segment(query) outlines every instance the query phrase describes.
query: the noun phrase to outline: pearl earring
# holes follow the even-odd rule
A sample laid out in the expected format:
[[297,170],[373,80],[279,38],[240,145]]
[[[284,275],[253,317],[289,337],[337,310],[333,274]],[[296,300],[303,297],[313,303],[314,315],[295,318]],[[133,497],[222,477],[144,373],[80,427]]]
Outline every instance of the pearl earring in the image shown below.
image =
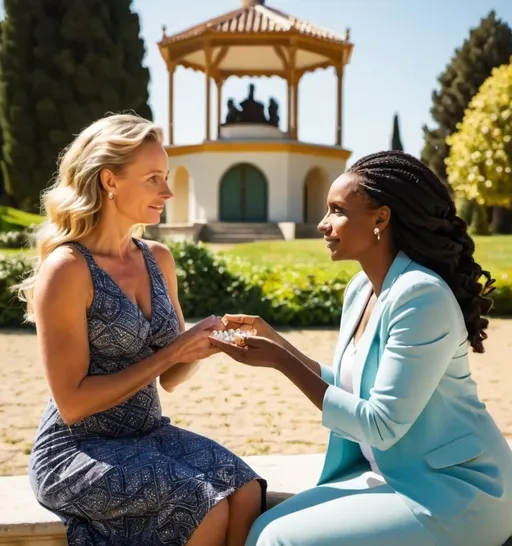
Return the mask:
[[114,194],[113,192],[109,192],[108,194],[108,198],[111,200],[115,199],[114,198]]
[[381,236],[380,235],[380,230],[377,226],[373,231],[374,235],[376,236],[378,241],[380,241]]

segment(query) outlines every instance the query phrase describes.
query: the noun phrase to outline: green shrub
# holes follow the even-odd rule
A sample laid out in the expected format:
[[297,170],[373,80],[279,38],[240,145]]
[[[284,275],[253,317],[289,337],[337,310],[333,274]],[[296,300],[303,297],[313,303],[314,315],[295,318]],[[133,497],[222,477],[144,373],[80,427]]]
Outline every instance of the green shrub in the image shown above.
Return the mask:
[[499,280],[494,291],[491,295],[493,302],[492,315],[499,316],[512,316],[512,279],[509,279],[507,275],[503,275],[506,277]]
[[0,253],[0,327],[19,327],[23,326],[25,310],[23,304],[19,300],[16,293],[12,289],[15,285],[19,283],[22,277],[26,276],[32,268],[32,262],[28,258],[21,255],[17,256],[3,257]]
[[203,246],[184,242],[172,244],[171,248],[176,264],[180,302],[185,316],[189,318],[203,317],[213,313],[219,314],[227,312],[236,312],[241,305],[253,309],[261,303],[261,291],[258,286],[247,281],[241,273],[229,270],[225,260],[209,251]]
[[[343,272],[336,275],[322,267],[316,268],[307,266],[291,267],[280,265],[272,266],[256,266],[238,257],[224,256],[213,253],[203,246],[184,242],[171,245],[176,264],[180,301],[186,319],[202,318],[210,314],[241,313],[262,315],[272,325],[304,328],[322,326],[338,327],[340,318],[343,293],[349,280],[348,274]],[[19,327],[23,322],[23,307],[11,289],[30,269],[31,263],[28,257],[20,256],[0,257],[0,327]],[[512,281],[504,271],[499,278],[497,288],[493,294],[494,302],[493,315],[512,316]]]
[[263,315],[271,324],[302,327],[313,326],[333,326],[339,324],[343,291],[349,278],[323,279],[322,272],[316,274],[313,269],[304,267],[292,270],[279,266],[271,268],[255,266],[238,258],[220,256],[211,252],[203,246],[185,242],[170,245],[176,263],[180,301],[186,318],[199,318],[209,314],[240,313]]
[[8,248],[12,249],[17,248],[21,248],[27,246],[30,238],[30,234],[25,230],[20,231],[14,231],[0,232],[0,248]]

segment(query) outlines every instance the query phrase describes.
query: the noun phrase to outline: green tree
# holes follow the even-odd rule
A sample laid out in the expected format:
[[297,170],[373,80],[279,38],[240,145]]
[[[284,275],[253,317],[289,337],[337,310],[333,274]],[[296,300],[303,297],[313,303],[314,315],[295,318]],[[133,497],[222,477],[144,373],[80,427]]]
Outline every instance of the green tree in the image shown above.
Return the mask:
[[457,194],[469,200],[474,200],[480,207],[491,206],[506,208],[512,206],[512,62],[492,70],[491,75],[472,99],[461,123],[457,125],[457,131],[446,139],[450,149],[446,164],[449,183]]
[[107,3],[110,11],[110,25],[119,48],[119,54],[120,68],[119,72],[120,78],[118,85],[121,93],[120,102],[120,108],[124,110],[129,109],[133,110],[138,114],[147,119],[152,119],[152,113],[149,103],[148,87],[150,82],[150,73],[148,68],[142,64],[145,54],[145,46],[141,34],[139,15],[131,10],[132,0],[118,0]]
[[137,15],[131,12],[129,0],[106,2],[102,0],[4,0],[6,15],[0,48],[1,83],[0,88],[0,118],[4,137],[2,166],[7,190],[20,206],[28,210],[38,208],[40,193],[52,177],[59,152],[85,126],[108,113],[129,110],[149,118],[152,114],[147,103],[149,75],[147,68],[143,67],[144,45],[139,36],[140,29]]
[[478,27],[470,31],[469,38],[465,40],[461,48],[456,50],[454,55],[443,73],[438,78],[440,89],[433,92],[431,114],[436,125],[432,128],[423,127],[425,142],[420,158],[443,180],[447,180],[446,173],[445,160],[449,152],[449,145],[445,139],[454,132],[458,123],[462,120],[465,111],[471,99],[491,73],[492,69],[508,62],[512,52],[512,30],[505,22],[497,18],[495,12],[491,11],[487,17],[482,19]]
[[394,150],[404,151],[400,135],[400,131],[399,124],[398,114],[395,113],[393,123],[393,130],[391,144],[391,149]]
[[6,17],[2,23],[2,30],[0,46],[0,122],[3,140],[2,144],[1,163],[2,174],[6,192],[11,196],[16,195],[18,189],[15,185],[14,177],[9,176],[17,170],[16,177],[22,187],[29,187],[35,154],[35,133],[31,117],[33,110],[31,102],[30,83],[30,75],[27,69],[31,58],[31,39],[30,35],[34,18],[33,13],[34,1],[25,2],[21,0],[5,0],[4,5],[6,12]]
[[[6,198],[6,193],[1,166],[0,169],[0,204],[4,203],[3,202]],[[1,122],[0,124],[0,166],[1,164],[2,151],[3,143],[3,139],[2,135]],[[0,47],[1,45],[2,23],[1,21],[0,24]],[[2,229],[0,224],[0,231]],[[0,110],[1,112],[1,108],[0,106]]]

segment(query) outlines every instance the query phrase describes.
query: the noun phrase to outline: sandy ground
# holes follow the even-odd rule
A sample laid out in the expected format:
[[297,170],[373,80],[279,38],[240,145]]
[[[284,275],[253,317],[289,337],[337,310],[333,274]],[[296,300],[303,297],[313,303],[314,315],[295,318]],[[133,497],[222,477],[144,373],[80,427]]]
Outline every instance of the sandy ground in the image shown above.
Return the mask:
[[[198,374],[171,394],[163,392],[161,398],[164,413],[170,416],[175,424],[188,428],[217,440],[241,455],[276,453],[292,454],[321,452],[325,449],[327,433],[320,423],[320,413],[293,385],[273,370],[251,368],[232,361],[225,356],[216,355],[204,363]],[[2,381],[0,387],[0,475],[25,473],[32,443],[48,394],[38,357],[36,338],[30,333],[15,331],[0,331],[0,365]],[[512,384],[512,320],[496,320],[491,323],[486,355],[472,355],[473,375],[479,385],[480,394],[503,432],[512,438],[512,399],[510,395]],[[325,362],[330,362],[337,335],[335,330],[296,330],[285,333],[286,337],[305,352]]]

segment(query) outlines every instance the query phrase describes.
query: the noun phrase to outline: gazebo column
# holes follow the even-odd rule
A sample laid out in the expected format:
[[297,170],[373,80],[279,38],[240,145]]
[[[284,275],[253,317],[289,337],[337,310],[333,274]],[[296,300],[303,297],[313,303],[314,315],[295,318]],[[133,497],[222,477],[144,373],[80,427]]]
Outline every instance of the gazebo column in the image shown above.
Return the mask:
[[205,49],[205,55],[206,61],[205,66],[205,79],[206,111],[206,119],[205,138],[206,142],[211,140],[211,71],[212,67],[211,56],[211,50],[208,45]]
[[221,133],[222,118],[221,120],[222,113],[222,92],[223,88],[224,80],[220,78],[216,78],[215,83],[216,81],[217,99],[217,139],[220,139]]
[[174,144],[174,77],[176,68],[174,64],[169,67],[169,124],[168,128],[169,136],[169,144],[172,145]]
[[205,80],[206,88],[206,119],[205,138],[207,141],[211,141],[211,80],[208,72],[207,71]]
[[298,110],[299,102],[299,85],[300,79],[295,76],[293,84],[293,133],[292,137],[294,140],[298,140],[298,122],[299,114]]
[[336,145],[341,147],[343,143],[343,65],[339,67],[336,67],[337,79],[337,118]]
[[287,118],[287,123],[288,125],[287,130],[289,138],[292,138],[292,117],[293,103],[292,84],[289,78],[287,81],[287,110],[288,114]]
[[297,140],[298,136],[298,129],[297,125],[298,119],[298,86],[300,77],[297,75],[296,64],[297,46],[293,43],[289,51],[289,86],[288,90],[289,110],[288,114],[289,118],[289,137],[294,140]]

